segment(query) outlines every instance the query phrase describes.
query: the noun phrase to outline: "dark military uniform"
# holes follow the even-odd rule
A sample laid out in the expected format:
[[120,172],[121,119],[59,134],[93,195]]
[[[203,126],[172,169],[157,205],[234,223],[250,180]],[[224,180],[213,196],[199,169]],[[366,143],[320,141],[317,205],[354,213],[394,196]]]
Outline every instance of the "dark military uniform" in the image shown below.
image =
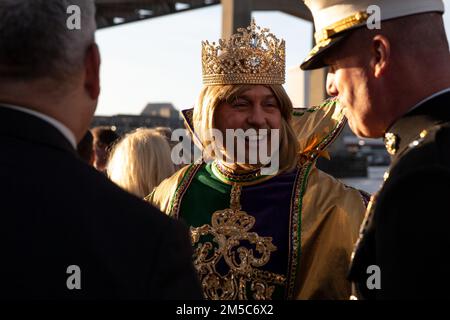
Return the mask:
[[[386,147],[392,156],[392,164],[385,178],[385,182],[382,188],[373,198],[361,230],[361,236],[356,247],[349,278],[355,282],[355,288],[359,298],[370,299],[397,299],[450,298],[450,265],[447,255],[450,248],[450,90],[446,90],[423,102],[396,122],[385,136]],[[369,265],[377,265],[381,272],[381,289],[368,289],[367,280],[374,273],[366,271]]]

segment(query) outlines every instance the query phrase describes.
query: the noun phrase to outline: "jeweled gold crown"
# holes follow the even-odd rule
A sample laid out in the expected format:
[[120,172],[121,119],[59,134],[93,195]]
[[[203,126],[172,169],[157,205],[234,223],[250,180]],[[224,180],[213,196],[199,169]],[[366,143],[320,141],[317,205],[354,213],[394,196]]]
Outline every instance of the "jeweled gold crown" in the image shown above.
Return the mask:
[[218,46],[214,42],[211,44],[207,41],[202,42],[202,61],[203,81],[204,85],[248,84],[283,84],[285,81],[285,41],[279,39],[266,28],[262,28],[256,25],[253,19],[251,25],[246,28],[239,28],[237,33],[233,35],[228,40],[220,39]]

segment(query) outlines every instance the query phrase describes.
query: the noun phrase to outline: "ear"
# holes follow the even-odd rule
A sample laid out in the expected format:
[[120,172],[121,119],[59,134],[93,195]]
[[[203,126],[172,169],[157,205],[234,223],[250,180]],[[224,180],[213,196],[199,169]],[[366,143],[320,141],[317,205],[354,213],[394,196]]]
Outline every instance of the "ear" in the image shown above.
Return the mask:
[[372,52],[371,65],[373,72],[374,78],[378,78],[384,75],[390,63],[391,53],[391,46],[389,40],[385,36],[381,35],[376,35],[372,40]]
[[100,55],[99,50],[97,44],[93,43],[90,46],[87,51],[85,59],[85,82],[84,86],[89,95],[93,100],[97,100],[99,96],[100,92],[100,74],[99,76],[100,70]]
[[332,97],[337,96],[339,93],[336,87],[334,79],[335,79],[335,74],[333,68],[328,68],[328,72],[326,78],[326,90],[328,95]]

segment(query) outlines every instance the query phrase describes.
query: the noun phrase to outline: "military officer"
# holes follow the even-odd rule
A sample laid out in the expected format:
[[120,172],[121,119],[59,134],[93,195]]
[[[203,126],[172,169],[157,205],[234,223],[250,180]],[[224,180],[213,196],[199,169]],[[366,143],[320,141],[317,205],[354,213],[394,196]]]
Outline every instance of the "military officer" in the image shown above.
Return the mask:
[[349,277],[354,283],[355,292],[358,298],[373,299],[409,299],[450,298],[448,270],[450,266],[444,256],[450,246],[450,202],[450,60],[448,44],[442,17],[444,6],[442,0],[306,0],[306,4],[312,12],[316,30],[316,45],[301,65],[304,70],[328,66],[327,91],[332,96],[337,96],[343,105],[351,128],[358,136],[377,138],[383,137],[392,161],[381,190],[372,198],[353,257],[352,265]]

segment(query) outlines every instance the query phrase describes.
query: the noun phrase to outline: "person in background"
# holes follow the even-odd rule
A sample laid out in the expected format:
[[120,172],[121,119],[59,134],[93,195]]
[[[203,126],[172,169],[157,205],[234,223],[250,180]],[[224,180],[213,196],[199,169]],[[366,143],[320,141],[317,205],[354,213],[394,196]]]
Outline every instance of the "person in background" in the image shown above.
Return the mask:
[[171,128],[167,127],[157,127],[153,129],[162,135],[162,136],[166,137],[166,138],[170,145],[171,142],[172,132]]
[[110,179],[118,185],[129,192],[141,198],[143,198],[150,193],[163,180],[172,175],[175,171],[171,159],[171,152],[166,137],[162,135],[156,130],[144,128],[139,128],[123,137],[112,149],[110,158],[107,167],[107,173]]
[[[166,137],[170,147],[171,152],[173,152],[175,146],[177,145],[178,141],[173,141],[172,138],[172,129],[168,127],[156,127],[154,129],[164,136]],[[182,163],[180,164],[174,164],[175,170],[176,171],[177,171],[183,167],[184,166],[186,166]]]
[[93,146],[93,136],[90,130],[88,130],[80,142],[78,143],[77,148],[78,153],[81,159],[82,159],[87,163],[92,166],[94,165],[95,158],[95,154]]
[[91,129],[94,138],[94,142],[95,160],[94,166],[97,170],[101,172],[106,173],[106,168],[110,152],[115,143],[121,138],[116,132],[115,127],[99,126]]

